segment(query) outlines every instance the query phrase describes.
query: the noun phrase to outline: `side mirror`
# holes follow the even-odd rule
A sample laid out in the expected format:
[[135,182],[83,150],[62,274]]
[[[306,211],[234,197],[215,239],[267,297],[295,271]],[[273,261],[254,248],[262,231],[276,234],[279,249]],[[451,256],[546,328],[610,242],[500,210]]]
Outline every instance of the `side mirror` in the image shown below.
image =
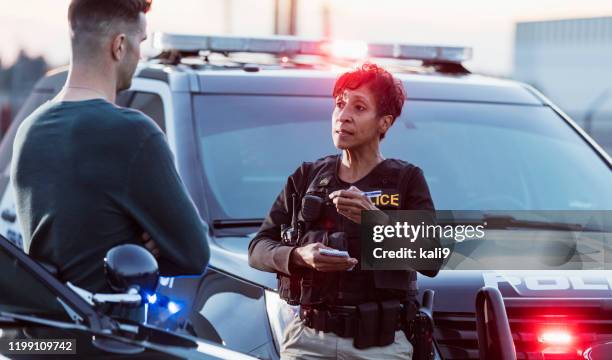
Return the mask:
[[128,293],[131,289],[135,290],[139,293],[154,294],[157,288],[159,280],[159,269],[158,264],[154,256],[143,247],[132,244],[125,244],[114,247],[108,251],[104,259],[104,266],[106,278],[113,291],[119,293]]
[[159,280],[159,270],[157,262],[153,255],[144,248],[140,246],[131,244],[126,244],[114,247],[108,251],[104,259],[104,266],[106,278],[111,288],[116,293],[110,294],[95,294],[74,285],[68,281],[67,286],[77,293],[84,299],[93,306],[107,303],[121,305],[129,307],[138,307],[142,305],[148,294],[154,294],[157,288]]

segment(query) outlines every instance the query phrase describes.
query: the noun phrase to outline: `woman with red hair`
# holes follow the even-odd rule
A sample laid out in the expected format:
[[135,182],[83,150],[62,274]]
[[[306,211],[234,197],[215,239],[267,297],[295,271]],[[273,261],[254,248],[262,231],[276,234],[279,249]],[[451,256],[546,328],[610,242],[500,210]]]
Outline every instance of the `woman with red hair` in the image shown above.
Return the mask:
[[303,164],[290,176],[285,187],[276,200],[258,233],[249,245],[249,262],[252,267],[279,274],[279,295],[291,305],[300,305],[300,311],[286,329],[281,346],[281,358],[286,359],[380,359],[410,359],[414,350],[402,328],[416,313],[416,271],[363,271],[357,259],[361,253],[359,225],[364,210],[434,210],[433,203],[421,169],[401,160],[384,158],[380,150],[380,143],[401,113],[406,97],[402,84],[387,71],[375,64],[367,63],[356,69],[342,74],[337,80],[332,93],[336,104],[331,119],[331,133],[334,145],[341,153]]

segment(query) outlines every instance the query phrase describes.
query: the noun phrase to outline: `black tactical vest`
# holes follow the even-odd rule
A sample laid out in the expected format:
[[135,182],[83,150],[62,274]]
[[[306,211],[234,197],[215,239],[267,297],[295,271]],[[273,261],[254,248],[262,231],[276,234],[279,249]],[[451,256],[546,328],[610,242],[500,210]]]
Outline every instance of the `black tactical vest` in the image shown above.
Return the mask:
[[[406,300],[414,298],[417,294],[416,271],[362,271],[358,265],[354,270],[342,272],[321,272],[305,269],[290,277],[279,276],[279,294],[290,304],[310,305],[323,304],[354,305],[370,301],[380,301],[390,299]],[[300,206],[298,218],[304,227],[297,245],[302,246],[314,241],[318,241],[340,250],[347,250],[352,257],[359,259],[361,254],[360,237],[360,225],[337,213],[335,206],[327,196],[334,191],[347,188],[351,186],[338,178],[337,174],[340,158],[339,154],[320,159],[313,163],[308,172],[306,186],[297,194],[300,205],[305,196],[319,196],[323,201],[317,219],[311,220],[307,210]],[[407,191],[404,185],[413,166],[400,160],[388,159],[377,165],[364,179],[355,183],[362,192],[381,190],[381,195],[371,201],[381,210],[400,210],[406,208],[403,198]]]

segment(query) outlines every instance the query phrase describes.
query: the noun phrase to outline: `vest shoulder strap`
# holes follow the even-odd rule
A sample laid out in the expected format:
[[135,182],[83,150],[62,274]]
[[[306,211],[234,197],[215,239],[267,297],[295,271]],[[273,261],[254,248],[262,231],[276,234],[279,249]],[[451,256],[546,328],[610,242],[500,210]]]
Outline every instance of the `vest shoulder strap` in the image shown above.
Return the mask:
[[[301,196],[305,195],[308,188],[309,188],[313,181],[317,180],[324,181],[321,179],[327,179],[327,183],[329,183],[334,175],[336,168],[337,161],[338,155],[331,155],[319,159],[311,163],[307,173],[301,190]],[[325,187],[328,184],[324,184]]]

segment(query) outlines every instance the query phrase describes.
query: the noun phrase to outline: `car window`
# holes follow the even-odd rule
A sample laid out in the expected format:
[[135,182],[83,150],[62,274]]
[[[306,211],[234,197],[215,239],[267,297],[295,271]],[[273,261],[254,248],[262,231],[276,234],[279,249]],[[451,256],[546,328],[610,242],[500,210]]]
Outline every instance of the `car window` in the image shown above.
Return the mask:
[[141,111],[153,119],[165,133],[165,119],[163,103],[161,97],[157,94],[146,92],[134,92],[133,96],[130,103],[129,102],[129,107],[136,109]]
[[[612,173],[609,167],[578,134],[549,107],[502,104],[469,103],[413,100],[407,102],[402,113],[381,144],[384,157],[402,159],[421,167],[424,171],[437,209],[457,210],[603,210],[612,208]],[[195,105],[201,156],[211,209],[215,218],[263,218],[289,176],[303,161],[313,161],[322,156],[337,153],[331,139],[331,115],[333,104],[332,98],[263,96],[203,95],[196,98]]]
[[[54,293],[49,289],[19,262],[12,258],[10,254],[0,247],[0,286],[0,311],[36,316],[63,321],[72,321]],[[1,238],[0,241],[7,241]]]

